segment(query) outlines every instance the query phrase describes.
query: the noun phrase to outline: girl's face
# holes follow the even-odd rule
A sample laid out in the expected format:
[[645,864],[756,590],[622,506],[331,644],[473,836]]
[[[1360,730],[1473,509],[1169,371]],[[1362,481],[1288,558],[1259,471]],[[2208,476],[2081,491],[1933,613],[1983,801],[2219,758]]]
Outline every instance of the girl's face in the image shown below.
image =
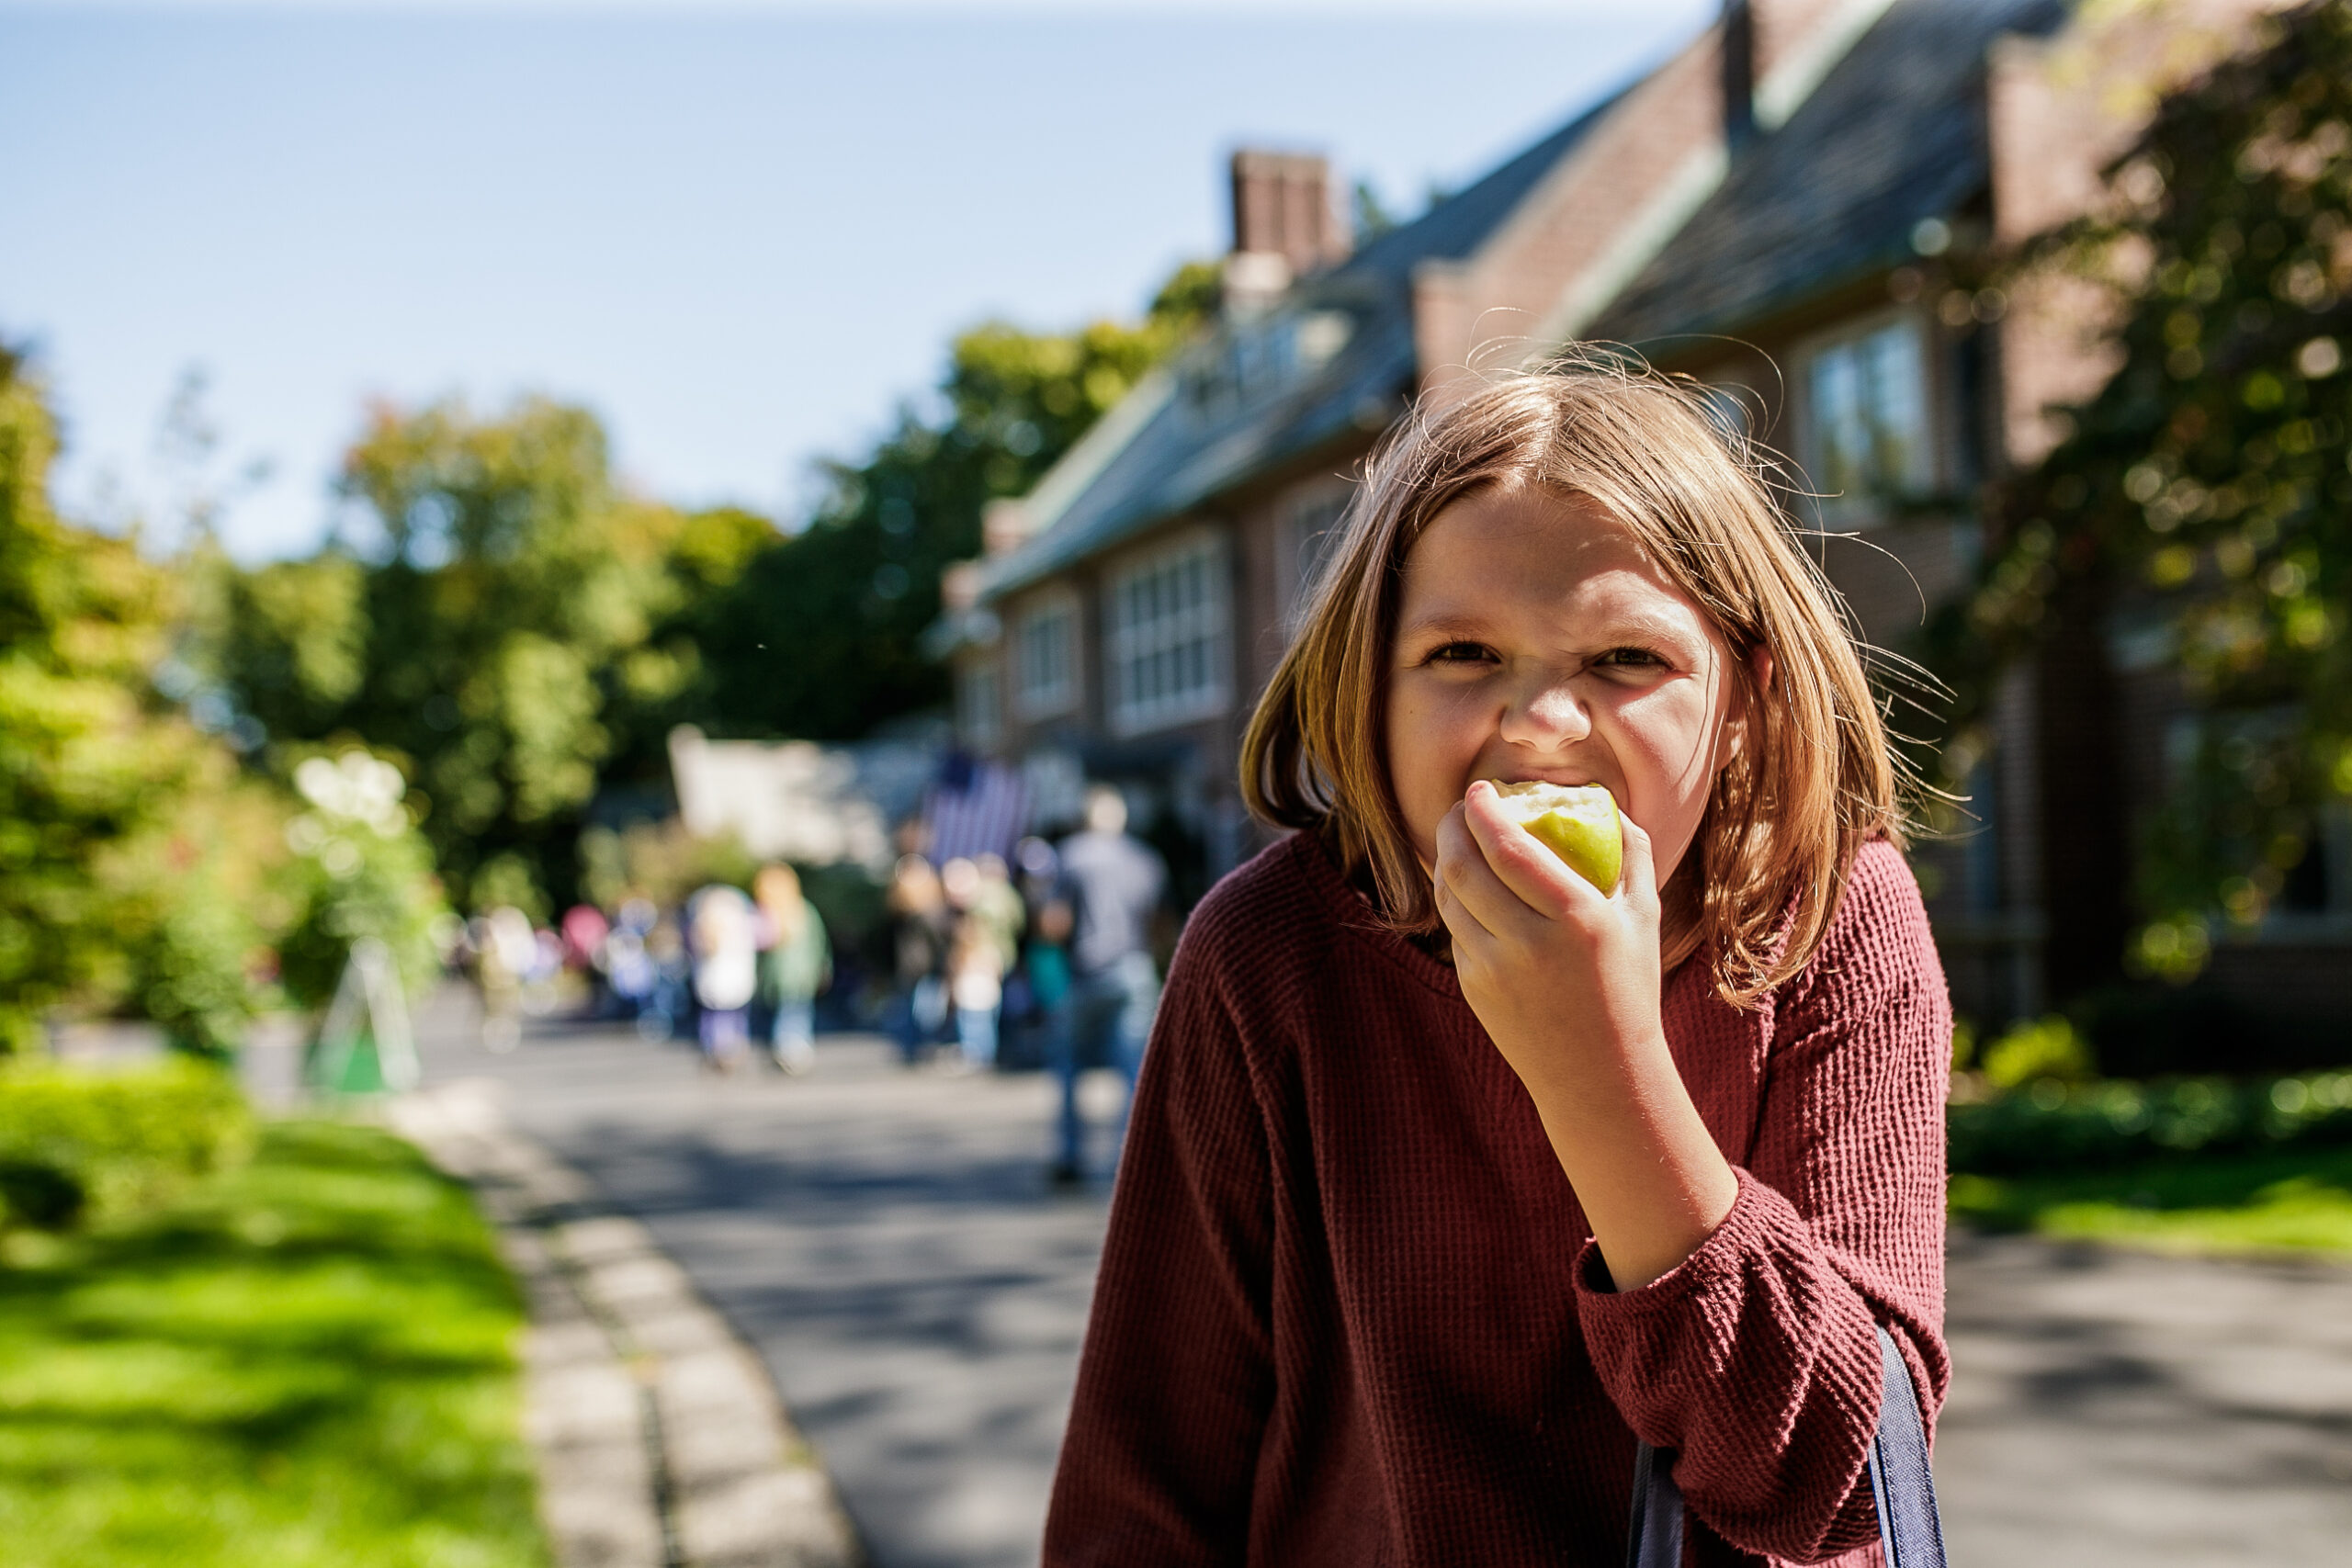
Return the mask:
[[1406,558],[1386,708],[1386,761],[1398,804],[1422,863],[1434,866],[1436,830],[1476,779],[1602,785],[1652,839],[1658,884],[1671,876],[1699,828],[1716,772],[1736,755],[1741,731],[1725,644],[1707,615],[1647,559],[1626,527],[1582,498],[1512,484],[1480,490],[1448,505],[1429,525]]

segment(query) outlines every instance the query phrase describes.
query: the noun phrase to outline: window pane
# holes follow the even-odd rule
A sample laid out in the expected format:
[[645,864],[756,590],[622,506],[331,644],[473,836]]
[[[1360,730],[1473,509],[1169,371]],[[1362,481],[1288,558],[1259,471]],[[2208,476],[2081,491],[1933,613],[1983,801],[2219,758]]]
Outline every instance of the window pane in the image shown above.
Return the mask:
[[1925,426],[1922,369],[1917,336],[1907,323],[1897,323],[1867,339],[1872,432],[1871,477],[1883,489],[1908,489],[1919,477]]
[[1812,382],[1814,410],[1818,436],[1820,471],[1815,481],[1829,495],[1850,494],[1861,488],[1862,475],[1855,459],[1864,443],[1860,430],[1862,396],[1858,367],[1851,345],[1842,344],[1823,351],[1815,360]]

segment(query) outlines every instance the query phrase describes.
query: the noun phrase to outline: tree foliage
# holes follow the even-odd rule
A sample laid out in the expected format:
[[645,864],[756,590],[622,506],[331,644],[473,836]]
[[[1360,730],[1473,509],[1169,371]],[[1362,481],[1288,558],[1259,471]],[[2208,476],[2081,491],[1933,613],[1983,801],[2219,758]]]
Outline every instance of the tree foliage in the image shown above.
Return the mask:
[[1022,493],[1216,305],[1216,269],[1191,265],[1171,278],[1140,325],[1098,322],[1069,334],[1035,334],[991,323],[956,339],[933,417],[908,410],[864,463],[832,465],[818,515],[789,537],[760,515],[729,507],[688,514],[627,493],[612,476],[604,429],[588,411],[541,397],[485,417],[451,400],[411,411],[379,406],[345,459],[340,483],[353,519],[320,554],[246,570],[220,562],[220,585],[200,624],[204,662],[273,745],[277,762],[356,741],[401,762],[441,874],[464,904],[497,897],[535,908],[576,891],[583,810],[601,784],[654,784],[667,776],[666,734],[680,722],[735,735],[844,738],[941,697],[944,676],[921,655],[919,635],[938,615],[940,573],[980,550],[980,513],[990,499]]
[[938,702],[945,694],[945,673],[921,654],[918,638],[940,613],[939,582],[945,567],[980,553],[982,513],[989,501],[1023,494],[1109,409],[1215,310],[1219,276],[1216,266],[1192,263],[1170,278],[1139,324],[1101,321],[1068,333],[1031,333],[1000,322],[983,325],[956,339],[933,416],[902,408],[894,429],[863,463],[830,466],[825,496],[808,527],[767,548],[697,626],[710,667],[707,726],[725,732],[833,739],[858,737],[880,720]]
[[256,1002],[248,967],[264,935],[268,873],[284,853],[277,837],[280,814],[266,790],[241,778],[233,756],[159,695],[151,676],[169,650],[183,602],[174,572],[141,557],[134,542],[76,528],[54,514],[47,490],[56,429],[40,390],[17,355],[0,349],[0,1055],[36,1047],[46,1011],[62,1003],[100,1010],[128,1003],[153,1017],[180,1043],[214,1051],[234,1045]]
[[281,744],[354,738],[406,761],[420,816],[442,872],[461,894],[489,866],[495,880],[568,894],[579,815],[619,746],[688,692],[702,674],[699,652],[677,625],[688,609],[726,586],[774,527],[738,511],[691,516],[627,493],[612,477],[605,431],[587,410],[536,397],[487,418],[451,400],[413,411],[379,406],[345,459],[339,488],[362,518],[317,557],[232,573],[212,643],[214,664],[252,716]]
[[2201,968],[2214,925],[2250,926],[2262,919],[2315,842],[2323,813],[2352,794],[2352,4],[2331,0],[2264,21],[2256,47],[2163,102],[2142,141],[2110,170],[2111,204],[2022,259],[2024,267],[2060,266],[2105,288],[2120,325],[2120,369],[2093,400],[2072,412],[2072,434],[2001,499],[2011,531],[1963,614],[1946,625],[1944,665],[1967,700],[1962,719],[1981,716],[1998,664],[2039,645],[2069,605],[2095,604],[2156,626],[2170,645],[2196,716],[2162,807],[2141,843],[2135,967],[2180,979]]

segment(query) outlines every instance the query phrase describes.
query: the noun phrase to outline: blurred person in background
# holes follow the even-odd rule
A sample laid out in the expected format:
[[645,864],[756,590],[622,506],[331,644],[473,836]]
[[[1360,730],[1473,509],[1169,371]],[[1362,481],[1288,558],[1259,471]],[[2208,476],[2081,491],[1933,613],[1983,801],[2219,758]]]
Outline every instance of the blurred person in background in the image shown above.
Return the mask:
[[1051,1043],[1057,1030],[1064,1028],[1070,984],[1068,946],[1072,923],[1069,907],[1058,897],[1059,860],[1051,843],[1040,837],[1023,839],[1014,852],[1026,924],[1018,973],[1027,1009],[1027,1022],[1035,1042],[1034,1060],[1051,1063]]
[[612,996],[605,969],[605,948],[611,927],[604,913],[592,904],[577,904],[564,913],[560,926],[567,968],[578,975],[586,991],[585,1017],[597,1018],[611,1016]]
[[525,976],[522,992],[522,1006],[525,1015],[535,1018],[549,1017],[560,1005],[566,965],[565,943],[559,932],[541,927],[534,931],[534,957]]
[[951,933],[948,953],[947,990],[954,1014],[957,1055],[953,1065],[956,1070],[968,1073],[989,1070],[995,1065],[1004,970],[1001,951],[980,924],[967,914],[957,919]]
[[680,911],[665,910],[660,912],[645,936],[645,950],[653,973],[653,985],[648,1002],[638,1021],[639,1036],[651,1043],[674,1038],[695,1006],[692,983],[693,963]]
[[1129,813],[1124,796],[1114,787],[1097,784],[1087,790],[1083,829],[1062,841],[1056,901],[1068,908],[1070,993],[1048,1046],[1060,1093],[1057,1154],[1047,1176],[1055,1186],[1076,1186],[1087,1178],[1084,1129],[1078,1104],[1078,1077],[1083,1065],[1102,1058],[1121,1075],[1125,1091],[1114,1126],[1114,1164],[1158,998],[1159,977],[1148,946],[1150,924],[1166,887],[1166,865],[1159,854],[1125,831]]
[[977,878],[970,911],[1001,949],[1007,970],[1016,962],[1027,920],[1027,908],[1022,894],[1014,886],[1005,859],[992,852],[984,852],[972,860]]
[[1006,1028],[1033,1005],[1021,966],[1021,954],[1029,920],[1027,903],[1014,884],[1005,857],[992,852],[985,852],[973,858],[978,880],[970,912],[995,946],[1002,991],[996,1023],[998,1048],[991,1055],[995,1066],[1007,1066],[1002,1049]]
[[698,1038],[707,1065],[719,1072],[730,1072],[748,1047],[748,1008],[757,989],[757,952],[752,903],[737,887],[713,884],[699,890],[689,901],[687,925],[695,998],[700,1009]]
[[950,916],[938,874],[923,855],[909,852],[897,862],[886,901],[891,922],[894,976],[891,1024],[907,1066],[920,1063],[927,1046],[936,1039],[948,1010],[945,979]]
[[476,918],[471,935],[476,953],[476,976],[482,1006],[481,1039],[486,1049],[500,1055],[514,1050],[519,1043],[524,986],[540,961],[537,936],[528,917],[512,905],[501,905]]
[[953,919],[948,960],[948,982],[962,1068],[973,1072],[996,1066],[1005,992],[1004,984],[1017,959],[1027,911],[1001,857],[991,852],[951,860],[941,869],[942,886]]
[[603,967],[618,1014],[640,1021],[651,1007],[659,981],[658,966],[647,948],[646,939],[657,921],[657,912],[651,902],[639,897],[623,900],[604,944]]
[[802,1075],[814,1065],[814,1000],[831,984],[832,969],[830,939],[824,921],[804,895],[797,874],[789,864],[773,863],[763,867],[754,879],[754,897],[762,920],[763,942],[758,960],[758,998],[766,1013],[769,1051],[776,1067],[789,1075]]

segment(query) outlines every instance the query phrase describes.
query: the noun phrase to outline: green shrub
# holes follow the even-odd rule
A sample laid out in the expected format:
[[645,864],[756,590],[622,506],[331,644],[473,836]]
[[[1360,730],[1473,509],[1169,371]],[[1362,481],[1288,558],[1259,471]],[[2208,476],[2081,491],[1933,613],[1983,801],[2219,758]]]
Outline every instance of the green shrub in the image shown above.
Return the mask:
[[0,1065],[0,1224],[53,1229],[145,1210],[171,1200],[197,1177],[243,1162],[254,1146],[254,1121],[238,1086],[226,1073],[202,1061],[178,1058],[117,1071],[84,1071],[37,1063]]
[[2115,1080],[2069,1084],[2044,1077],[1982,1102],[1953,1103],[1949,1110],[1951,1168],[1956,1172],[1997,1175],[2063,1171],[2201,1151],[2245,1151],[2352,1143],[2352,1070],[2274,1078],[2188,1077],[2144,1082]]
[[2097,1077],[2097,1068],[2089,1044],[2065,1017],[2056,1015],[2018,1024],[1982,1050],[1982,1067],[1986,1079],[1997,1088],[2011,1089],[2041,1079],[2080,1081]]

